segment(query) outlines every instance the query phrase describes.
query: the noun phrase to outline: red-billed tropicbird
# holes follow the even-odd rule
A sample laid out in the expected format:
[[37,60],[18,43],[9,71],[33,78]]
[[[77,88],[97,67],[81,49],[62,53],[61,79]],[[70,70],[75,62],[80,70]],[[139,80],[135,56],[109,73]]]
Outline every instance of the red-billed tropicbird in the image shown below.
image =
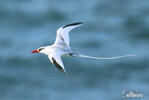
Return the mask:
[[126,55],[122,56],[110,57],[105,57],[107,58],[102,57],[98,57],[88,56],[84,55],[72,50],[70,46],[69,45],[69,32],[73,29],[83,24],[83,22],[79,22],[70,24],[60,27],[57,31],[57,35],[56,40],[54,44],[49,46],[45,46],[41,47],[36,50],[35,50],[30,53],[41,53],[47,55],[48,55],[48,57],[53,64],[62,72],[63,72],[65,75],[66,71],[64,67],[63,63],[61,59],[62,56],[77,57],[91,58],[96,59],[114,59],[130,56],[135,56],[133,55]]

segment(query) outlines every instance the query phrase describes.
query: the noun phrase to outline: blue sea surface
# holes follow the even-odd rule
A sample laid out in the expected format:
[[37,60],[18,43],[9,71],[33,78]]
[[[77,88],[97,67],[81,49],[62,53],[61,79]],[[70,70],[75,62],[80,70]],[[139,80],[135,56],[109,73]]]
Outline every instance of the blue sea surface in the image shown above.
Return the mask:
[[[1,0],[0,3],[0,100],[126,100],[124,99],[133,100],[149,100],[149,44],[149,10],[149,0],[93,0],[89,1],[85,0],[80,1],[80,0],[32,0]],[[65,77],[56,67],[52,65],[47,56],[39,54],[30,55],[30,52],[38,47],[52,44],[55,40],[56,36],[56,30],[63,25],[69,24],[75,22],[79,22],[84,21],[84,24],[70,32],[70,46],[75,50],[81,53],[92,56],[107,57],[118,56],[130,54],[134,54],[137,56],[111,60],[98,60],[82,58],[62,58],[67,72]],[[137,90],[144,95],[144,97],[132,98],[123,97],[122,90]]]

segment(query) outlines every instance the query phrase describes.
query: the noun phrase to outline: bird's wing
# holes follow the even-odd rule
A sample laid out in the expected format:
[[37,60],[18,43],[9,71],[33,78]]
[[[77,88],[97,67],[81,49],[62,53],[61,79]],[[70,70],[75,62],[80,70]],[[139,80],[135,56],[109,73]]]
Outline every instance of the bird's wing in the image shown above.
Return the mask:
[[49,55],[48,57],[53,64],[63,73],[64,73],[64,76],[66,74],[66,70],[65,69],[62,61],[61,58],[62,53],[60,52],[57,52],[53,53],[53,55]]
[[61,27],[57,30],[57,34],[55,44],[60,43],[58,42],[63,42],[68,45],[66,46],[69,46],[69,32],[73,29],[81,25],[82,24],[84,23],[82,22],[76,22],[78,23],[74,23],[66,25]]

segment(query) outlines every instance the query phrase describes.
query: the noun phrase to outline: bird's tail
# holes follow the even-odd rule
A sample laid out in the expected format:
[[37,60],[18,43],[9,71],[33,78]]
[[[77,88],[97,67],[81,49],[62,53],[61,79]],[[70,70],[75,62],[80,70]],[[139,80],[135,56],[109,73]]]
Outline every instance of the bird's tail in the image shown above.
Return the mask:
[[78,57],[89,58],[95,59],[104,60],[117,59],[126,57],[135,56],[137,55],[124,55],[120,56],[108,57],[97,57],[89,56],[81,54],[77,54],[79,55],[75,55]]

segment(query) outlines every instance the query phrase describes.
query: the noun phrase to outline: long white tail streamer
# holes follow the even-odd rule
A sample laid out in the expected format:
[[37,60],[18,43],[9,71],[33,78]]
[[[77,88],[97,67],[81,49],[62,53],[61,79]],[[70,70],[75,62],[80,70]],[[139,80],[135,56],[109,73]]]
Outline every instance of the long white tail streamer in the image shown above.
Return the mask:
[[79,54],[78,57],[89,58],[95,59],[104,60],[117,59],[126,57],[135,56],[137,55],[125,55],[121,56],[109,57],[97,57],[89,56],[81,54]]

